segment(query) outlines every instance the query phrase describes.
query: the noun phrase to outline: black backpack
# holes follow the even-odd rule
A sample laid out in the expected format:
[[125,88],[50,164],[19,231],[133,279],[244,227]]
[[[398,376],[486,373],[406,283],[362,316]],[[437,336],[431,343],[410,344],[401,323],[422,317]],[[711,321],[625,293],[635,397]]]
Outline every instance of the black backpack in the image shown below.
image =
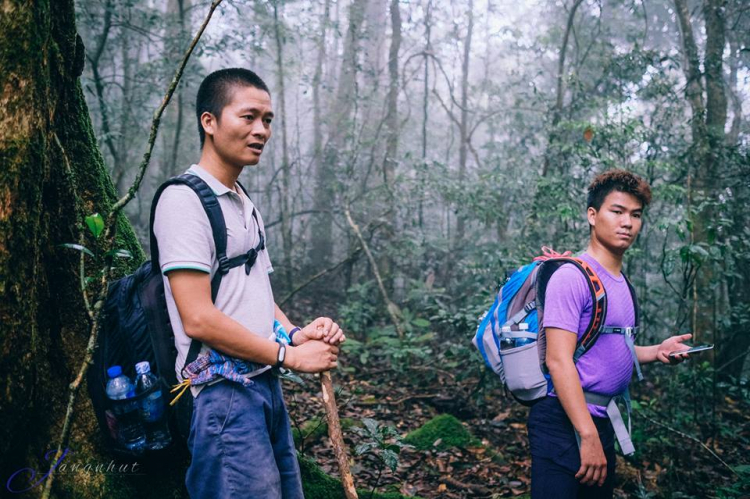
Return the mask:
[[[259,229],[260,242],[255,248],[233,258],[226,257],[227,233],[224,217],[217,197],[211,188],[197,175],[184,174],[169,179],[159,187],[152,202],[150,218],[150,238],[151,260],[144,263],[132,274],[111,283],[103,310],[103,317],[92,365],[87,374],[88,390],[106,447],[114,453],[128,457],[136,456],[134,452],[120,445],[114,436],[116,425],[112,409],[119,403],[132,403],[132,398],[125,401],[113,401],[106,396],[107,368],[118,364],[131,380],[135,379],[135,363],[148,360],[152,372],[159,380],[158,386],[135,397],[137,403],[160,387],[164,398],[173,442],[187,442],[194,399],[190,394],[183,395],[173,407],[169,406],[171,398],[170,387],[178,383],[175,371],[177,352],[167,307],[163,279],[159,264],[159,252],[153,228],[158,200],[168,186],[179,184],[190,186],[199,197],[211,225],[219,268],[211,282],[212,301],[215,302],[222,278],[232,268],[245,264],[248,273],[261,250],[265,249],[265,237]],[[192,340],[185,365],[193,362],[200,352],[201,342]],[[252,215],[260,228],[254,209]],[[240,185],[247,196],[247,191]]]

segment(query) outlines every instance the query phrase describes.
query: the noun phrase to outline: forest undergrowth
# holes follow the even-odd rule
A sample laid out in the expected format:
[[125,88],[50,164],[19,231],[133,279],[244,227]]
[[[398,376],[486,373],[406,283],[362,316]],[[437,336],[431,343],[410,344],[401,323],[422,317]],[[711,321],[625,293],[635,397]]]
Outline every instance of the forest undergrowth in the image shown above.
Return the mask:
[[[496,497],[529,497],[531,465],[526,427],[529,409],[507,396],[495,374],[485,369],[470,343],[473,330],[450,341],[439,340],[426,319],[412,319],[411,335],[400,341],[389,327],[374,330],[364,342],[353,339],[345,344],[334,380],[345,437],[351,456],[356,485],[359,489],[431,498]],[[631,384],[634,399],[632,424],[636,455],[626,458],[619,454],[615,497],[661,498],[750,497],[750,410],[750,387],[745,383],[714,383],[712,369],[698,357],[674,369],[657,366],[645,368],[646,381]],[[312,376],[293,377],[285,381],[285,394],[299,451],[334,476],[337,472],[336,460],[328,441],[318,379]],[[395,464],[382,454],[395,453]]]

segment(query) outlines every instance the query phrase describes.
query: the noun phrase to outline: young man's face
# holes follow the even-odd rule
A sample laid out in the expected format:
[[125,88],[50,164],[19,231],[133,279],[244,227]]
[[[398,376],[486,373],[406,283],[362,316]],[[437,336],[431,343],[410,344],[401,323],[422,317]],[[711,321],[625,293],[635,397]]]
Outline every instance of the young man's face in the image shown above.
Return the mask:
[[616,191],[612,191],[605,198],[599,210],[588,208],[588,221],[592,227],[591,238],[596,240],[606,248],[614,253],[622,254],[633,244],[641,228],[643,208],[641,201],[632,194]]
[[221,115],[218,119],[209,113],[204,113],[201,120],[207,136],[206,145],[211,139],[211,144],[218,156],[227,163],[237,167],[257,164],[264,148],[271,135],[271,122],[273,115],[270,95],[265,91],[258,88],[238,85],[230,89],[232,96],[230,103],[222,110]]

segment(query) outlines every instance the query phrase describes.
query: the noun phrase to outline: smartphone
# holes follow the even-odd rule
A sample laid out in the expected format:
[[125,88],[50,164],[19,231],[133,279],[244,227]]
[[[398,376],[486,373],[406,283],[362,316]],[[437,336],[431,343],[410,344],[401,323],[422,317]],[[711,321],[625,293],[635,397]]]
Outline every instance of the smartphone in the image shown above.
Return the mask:
[[714,349],[714,344],[707,344],[705,345],[697,345],[692,347],[688,350],[684,351],[679,351],[673,352],[668,355],[671,357],[675,357],[680,354],[691,354],[702,351]]

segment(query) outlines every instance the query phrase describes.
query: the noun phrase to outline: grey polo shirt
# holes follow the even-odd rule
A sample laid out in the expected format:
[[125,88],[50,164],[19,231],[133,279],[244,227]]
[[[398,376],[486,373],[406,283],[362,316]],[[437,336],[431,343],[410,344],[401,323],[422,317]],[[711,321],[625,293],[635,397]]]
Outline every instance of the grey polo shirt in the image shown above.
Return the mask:
[[[210,224],[199,198],[190,187],[183,185],[173,185],[165,189],[157,205],[154,228],[159,250],[159,264],[164,277],[165,295],[178,353],[175,368],[178,380],[182,380],[180,372],[187,356],[191,340],[186,334],[174,300],[167,273],[179,269],[192,269],[209,273],[212,279],[218,268],[215,245]],[[217,308],[256,335],[266,338],[273,338],[274,300],[269,275],[273,270],[267,250],[262,250],[248,276],[243,265],[232,269],[223,277],[215,303]],[[197,175],[207,183],[217,196],[223,213],[227,230],[227,257],[231,258],[246,252],[259,244],[258,226],[252,214],[254,205],[237,184],[232,191],[200,166],[192,165],[186,173]],[[261,231],[265,234],[261,214],[255,209]],[[203,386],[190,387],[194,397],[198,395]],[[209,349],[203,344],[201,354]]]

